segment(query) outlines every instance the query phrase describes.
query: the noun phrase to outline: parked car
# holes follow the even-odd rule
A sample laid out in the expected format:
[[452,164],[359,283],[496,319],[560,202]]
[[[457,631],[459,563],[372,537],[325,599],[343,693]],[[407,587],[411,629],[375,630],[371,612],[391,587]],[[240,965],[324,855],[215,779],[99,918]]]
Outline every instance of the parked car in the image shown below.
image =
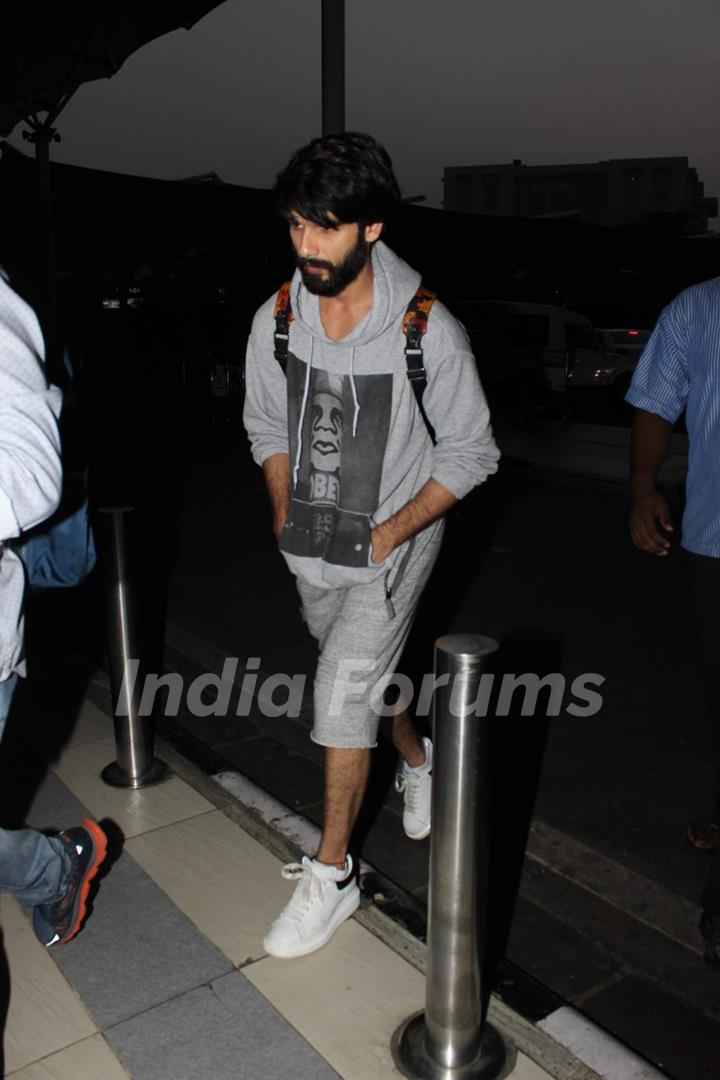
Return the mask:
[[609,389],[612,399],[619,403],[623,400],[629,386],[637,362],[650,336],[650,330],[628,328],[595,328],[584,340],[576,343],[576,348],[572,355],[571,378],[573,387],[604,387]]
[[651,333],[646,330],[627,328],[594,328],[587,317],[562,307],[516,301],[463,301],[457,305],[456,313],[467,329],[484,383],[507,393],[536,393],[543,389],[563,393],[576,388],[605,387],[618,403],[625,397],[635,365]]

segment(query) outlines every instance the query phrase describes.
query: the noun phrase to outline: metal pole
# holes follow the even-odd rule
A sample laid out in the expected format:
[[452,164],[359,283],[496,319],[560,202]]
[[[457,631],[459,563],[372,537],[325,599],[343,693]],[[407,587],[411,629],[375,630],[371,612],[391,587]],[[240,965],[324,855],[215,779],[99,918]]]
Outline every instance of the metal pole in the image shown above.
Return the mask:
[[322,0],[322,28],[321,33],[322,75],[322,135],[342,133],[345,129],[345,0]]
[[406,1021],[394,1036],[393,1049],[396,1065],[405,1076],[433,1080],[486,1080],[499,1076],[505,1064],[506,1047],[495,1029],[483,1022],[481,981],[487,888],[489,720],[474,715],[482,674],[488,671],[498,647],[494,640],[474,634],[459,634],[438,638],[435,649],[435,670],[439,687],[435,696],[433,720],[433,777],[426,994],[425,1012]]
[[102,779],[111,786],[139,788],[161,781],[166,772],[166,764],[153,757],[153,738],[150,718],[139,715],[140,677],[140,650],[135,595],[128,563],[125,525],[130,506],[102,510],[108,517],[108,539],[106,616],[111,688],[113,701],[116,760],[102,771]]

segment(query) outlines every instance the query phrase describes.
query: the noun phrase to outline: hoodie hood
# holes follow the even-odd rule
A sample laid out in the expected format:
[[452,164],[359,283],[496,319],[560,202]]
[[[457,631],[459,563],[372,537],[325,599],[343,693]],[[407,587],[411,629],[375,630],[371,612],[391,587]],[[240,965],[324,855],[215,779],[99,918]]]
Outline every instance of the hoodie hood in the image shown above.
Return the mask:
[[372,343],[401,318],[420,283],[421,277],[380,240],[371,249],[373,276],[373,296],[369,311],[349,333],[337,342],[327,337],[320,315],[319,297],[304,287],[300,270],[296,269],[291,286],[291,304],[295,320],[310,336],[310,356],[306,371],[306,376],[298,425],[297,449],[292,469],[293,485],[297,483],[303,445],[302,432],[310,385],[315,341],[321,341],[324,348],[349,351],[347,373],[349,377],[353,401],[352,436],[355,437],[360,413],[360,407],[355,377],[355,349]]
[[319,297],[309,292],[303,284],[299,269],[294,272],[291,288],[291,300],[294,317],[310,335],[322,340],[324,345],[342,349],[350,347],[357,348],[371,343],[402,316],[420,284],[420,274],[411,268],[380,240],[373,245],[371,254],[373,273],[373,298],[371,308],[359,323],[344,337],[338,341],[333,341],[325,334],[320,316]]

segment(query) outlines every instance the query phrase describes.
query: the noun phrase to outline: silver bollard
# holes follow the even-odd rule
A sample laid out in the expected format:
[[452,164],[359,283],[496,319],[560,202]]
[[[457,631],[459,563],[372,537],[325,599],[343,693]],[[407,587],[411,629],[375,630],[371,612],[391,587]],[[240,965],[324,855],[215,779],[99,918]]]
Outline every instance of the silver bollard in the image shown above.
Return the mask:
[[442,636],[435,645],[435,672],[440,684],[435,696],[433,715],[433,776],[426,993],[425,1012],[405,1020],[394,1036],[392,1048],[396,1066],[404,1076],[421,1080],[490,1080],[502,1074],[507,1050],[497,1031],[483,1020],[481,975],[487,895],[489,722],[473,714],[482,674],[487,671],[498,648],[496,641],[472,633]]
[[153,756],[153,740],[150,717],[139,716],[139,680],[137,671],[133,674],[130,663],[140,659],[139,636],[137,630],[135,594],[130,579],[126,545],[125,516],[133,507],[119,507],[101,510],[108,518],[108,539],[106,613],[111,689],[113,702],[116,761],[105,767],[101,774],[103,780],[111,786],[137,789],[156,783],[165,777],[167,765]]

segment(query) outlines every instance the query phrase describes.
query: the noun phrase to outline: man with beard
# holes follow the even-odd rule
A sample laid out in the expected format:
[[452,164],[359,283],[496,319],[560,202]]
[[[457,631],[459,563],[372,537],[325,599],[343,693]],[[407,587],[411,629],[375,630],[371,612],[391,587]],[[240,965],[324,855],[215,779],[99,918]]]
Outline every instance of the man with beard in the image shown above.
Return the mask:
[[[391,701],[388,689],[403,650],[420,596],[439,551],[445,512],[497,469],[498,456],[476,367],[464,330],[440,303],[434,303],[422,344],[427,381],[422,405],[434,439],[419,408],[404,361],[404,318],[417,293],[421,278],[379,239],[401,196],[388,153],[368,135],[352,133],[318,138],[295,154],[275,185],[280,211],[287,220],[298,267],[290,284],[260,308],[254,320],[247,352],[245,421],[256,462],[262,466],[271,501],[275,536],[298,586],[307,625],[321,647],[314,688],[313,740],[325,747],[325,800],[322,836],[316,856],[285,868],[284,876],[298,881],[292,897],[263,940],[266,951],[281,958],[303,955],[322,946],[359,905],[359,892],[348,845],[366,788],[371,748],[375,746],[380,716],[386,716],[401,762],[396,786],[404,795],[403,826],[408,837],[422,840],[430,831],[432,745],[416,733],[401,694]],[[277,331],[284,294],[287,334]]]

